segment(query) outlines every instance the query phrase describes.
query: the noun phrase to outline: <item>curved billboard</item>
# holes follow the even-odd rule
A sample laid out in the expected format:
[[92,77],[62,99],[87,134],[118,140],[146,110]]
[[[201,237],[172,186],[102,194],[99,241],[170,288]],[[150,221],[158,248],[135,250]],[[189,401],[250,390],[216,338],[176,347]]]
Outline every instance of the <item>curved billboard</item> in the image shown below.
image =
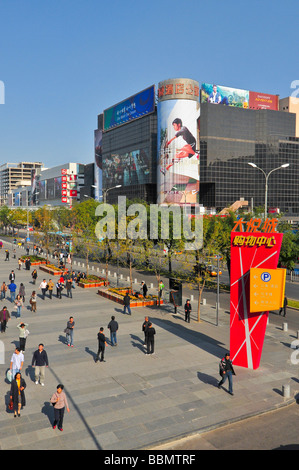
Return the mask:
[[158,155],[157,198],[159,204],[165,203],[169,204],[173,203],[185,205],[197,203],[199,198],[199,128],[198,123],[200,114],[199,95],[199,83],[190,79],[174,79],[160,82],[158,88]]

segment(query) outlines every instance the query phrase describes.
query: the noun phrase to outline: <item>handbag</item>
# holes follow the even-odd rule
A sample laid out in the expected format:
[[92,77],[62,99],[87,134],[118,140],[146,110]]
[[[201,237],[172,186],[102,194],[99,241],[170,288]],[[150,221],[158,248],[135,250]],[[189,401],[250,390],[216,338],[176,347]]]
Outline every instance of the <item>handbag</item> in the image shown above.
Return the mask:
[[8,406],[9,410],[13,410],[13,401],[11,398]]

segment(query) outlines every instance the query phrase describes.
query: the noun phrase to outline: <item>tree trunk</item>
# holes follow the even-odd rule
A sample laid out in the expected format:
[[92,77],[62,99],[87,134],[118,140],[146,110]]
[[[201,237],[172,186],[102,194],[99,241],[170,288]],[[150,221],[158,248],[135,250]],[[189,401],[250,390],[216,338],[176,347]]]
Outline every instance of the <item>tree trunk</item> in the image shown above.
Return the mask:
[[197,317],[197,322],[200,322],[200,306],[201,298],[205,283],[205,278],[202,285],[201,285],[199,281],[198,286],[199,295],[198,300]]

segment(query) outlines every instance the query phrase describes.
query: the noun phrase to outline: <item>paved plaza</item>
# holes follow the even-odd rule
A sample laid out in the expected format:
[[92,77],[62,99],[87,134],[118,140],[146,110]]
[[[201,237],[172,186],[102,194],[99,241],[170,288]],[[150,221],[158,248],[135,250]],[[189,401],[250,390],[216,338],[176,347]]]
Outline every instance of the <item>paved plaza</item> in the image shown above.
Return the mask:
[[[256,371],[235,367],[234,397],[226,393],[227,383],[221,390],[217,389],[219,360],[229,348],[229,312],[220,308],[218,326],[215,325],[215,306],[202,305],[202,322],[195,322],[195,301],[190,323],[185,323],[181,307],[176,316],[170,304],[160,308],[133,308],[131,316],[123,314],[121,306],[99,296],[96,288],[90,289],[74,288],[72,300],[63,292],[62,299],[42,299],[38,288],[42,278],[51,278],[40,271],[36,286],[31,285],[30,271],[17,269],[17,259],[4,262],[4,249],[0,253],[0,283],[8,280],[9,273],[14,268],[18,289],[21,281],[25,285],[26,299],[20,319],[30,325],[22,374],[27,386],[25,392],[27,404],[21,412],[21,418],[14,418],[8,407],[10,385],[5,377],[14,348],[19,345],[16,313],[9,299],[1,300],[1,309],[5,304],[12,315],[7,331],[1,337],[5,351],[5,364],[1,364],[0,450],[125,450],[154,448],[160,444],[176,439],[270,410],[294,401],[299,386],[298,366],[292,364],[290,343],[297,337],[295,332],[268,324],[260,368]],[[64,383],[71,413],[65,413],[63,432],[52,429],[53,411],[50,399],[58,383]],[[50,360],[44,387],[35,384],[34,370],[31,366],[32,354],[42,342]],[[155,355],[146,356],[143,342],[142,323],[148,315],[156,330]],[[102,325],[108,339],[104,362],[94,362],[97,351],[97,333]],[[113,314],[119,324],[118,347],[110,347],[108,324]],[[71,314],[75,319],[74,348],[67,347],[64,330]],[[30,295],[35,286],[38,293],[37,313],[28,310]],[[290,397],[283,396],[282,389],[284,385],[290,386]]]

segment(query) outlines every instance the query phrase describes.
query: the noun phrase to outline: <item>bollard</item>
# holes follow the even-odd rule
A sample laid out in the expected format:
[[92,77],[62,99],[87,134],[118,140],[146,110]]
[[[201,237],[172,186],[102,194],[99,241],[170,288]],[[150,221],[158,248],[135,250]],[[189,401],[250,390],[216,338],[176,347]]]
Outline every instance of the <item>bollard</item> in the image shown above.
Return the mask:
[[299,339],[299,329],[297,332],[297,339]]
[[202,304],[205,305],[206,305],[206,300],[204,297],[202,300]]
[[108,276],[110,276],[110,274],[111,274],[109,270],[108,271]]
[[137,279],[135,277],[134,282],[136,285],[137,283]]
[[127,276],[127,282],[130,282],[130,276]]
[[123,277],[123,274],[120,274],[120,278],[122,281]]
[[283,331],[288,331],[288,325],[285,321],[282,326],[283,326]]
[[114,277],[116,278],[117,277],[117,273],[115,271],[114,273]]
[[105,274],[105,269],[102,269],[102,274]]
[[150,286],[151,289],[155,288],[154,287],[153,283],[151,283]]
[[194,295],[191,295],[191,299],[189,300],[194,301]]
[[282,388],[282,393],[284,398],[290,398],[290,386],[288,383],[287,385],[283,385]]

